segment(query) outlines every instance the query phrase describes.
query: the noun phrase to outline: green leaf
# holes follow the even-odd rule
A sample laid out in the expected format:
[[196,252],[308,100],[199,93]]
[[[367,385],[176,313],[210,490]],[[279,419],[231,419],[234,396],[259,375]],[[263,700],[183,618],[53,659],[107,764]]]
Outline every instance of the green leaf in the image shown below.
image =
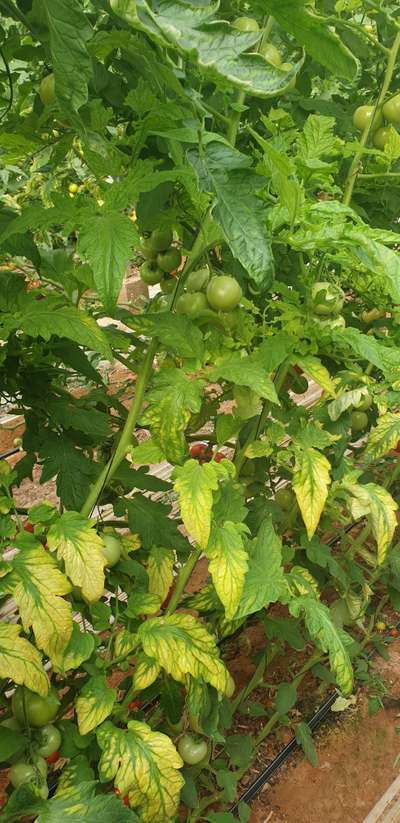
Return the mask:
[[296,617],[304,613],[307,630],[319,648],[324,652],[329,654],[330,666],[335,675],[338,686],[344,694],[351,693],[353,686],[353,673],[350,658],[346,646],[352,640],[347,634],[336,627],[332,621],[328,607],[313,597],[307,595],[292,600],[289,606],[290,613]]
[[209,376],[211,380],[224,379],[237,385],[251,388],[255,393],[275,404],[279,405],[279,401],[274,384],[270,377],[265,372],[265,367],[258,353],[247,355],[240,352],[236,352],[226,357],[212,368]]
[[375,275],[379,275],[381,282],[385,284],[387,292],[396,304],[400,303],[400,257],[397,251],[392,250],[381,243],[376,241],[365,232],[355,228],[346,230],[345,241],[348,238],[351,242],[349,250],[359,263]]
[[369,517],[372,529],[377,545],[377,564],[383,564],[397,525],[396,513],[398,506],[394,499],[386,489],[374,483],[369,483],[362,485],[344,481],[343,486],[350,494],[349,507],[353,517],[357,519],[365,516]]
[[149,579],[149,592],[158,595],[163,602],[170,590],[173,581],[173,572],[175,560],[175,554],[173,550],[154,546],[150,551],[147,562],[147,571]]
[[131,805],[139,808],[140,818],[144,823],[166,823],[174,817],[178,807],[180,791],[184,781],[179,771],[183,763],[172,742],[167,736],[157,731],[153,731],[147,724],[130,720],[127,731],[115,727],[108,721],[97,731],[97,739],[102,752],[99,767],[101,779],[106,782],[113,780],[123,797],[128,793]]
[[217,490],[219,480],[232,478],[236,472],[232,463],[225,461],[219,464],[214,461],[207,464],[202,465],[197,461],[192,459],[185,462],[184,467],[176,467],[174,471],[175,482],[174,490],[178,492],[182,519],[189,534],[193,536],[199,546],[205,549],[209,539],[211,524],[211,514],[213,502],[213,492]]
[[215,205],[213,211],[214,220],[219,224],[234,257],[238,259],[256,285],[264,290],[269,288],[273,280],[274,266],[270,239],[267,234],[266,223],[266,208],[261,199],[256,196],[256,191],[265,187],[265,181],[251,169],[251,159],[232,148],[215,142],[208,144],[200,156],[191,151],[187,155],[197,173],[201,190],[209,193],[215,196]]
[[271,519],[267,518],[263,521],[254,544],[249,544],[249,568],[246,576],[239,606],[234,618],[245,617],[258,611],[271,603],[276,602],[287,589],[282,562],[282,544],[273,527]]
[[95,521],[89,521],[76,512],[66,512],[51,526],[48,534],[47,541],[51,551],[56,551],[58,559],[64,561],[66,573],[74,585],[80,587],[83,595],[88,602],[96,602],[102,596],[104,589],[104,568],[106,564],[106,560],[102,550],[103,546],[102,538],[97,534],[94,528]]
[[65,429],[73,429],[88,435],[94,439],[97,445],[100,440],[104,440],[111,435],[111,423],[110,416],[93,408],[86,408],[80,407],[72,402],[67,402],[65,398],[62,400],[52,399],[47,404],[47,410],[48,416]]
[[154,378],[152,387],[146,398],[149,404],[142,417],[142,422],[150,427],[153,439],[158,442],[167,460],[172,463],[181,463],[185,455],[187,448],[184,432],[192,414],[200,411],[203,394],[204,381],[189,379],[181,369],[175,368],[169,368],[162,371]]
[[254,744],[251,735],[233,734],[235,735],[229,735],[226,739],[224,747],[229,756],[231,763],[235,766],[242,768],[250,765],[254,748]]
[[367,446],[365,452],[366,457],[370,460],[376,460],[388,453],[391,449],[395,449],[400,439],[400,414],[389,412],[378,418],[375,427],[371,429],[368,438]]
[[243,524],[226,521],[222,526],[214,525],[212,527],[209,541],[205,551],[206,556],[209,562],[209,569],[217,595],[224,606],[226,619],[232,619],[237,611],[243,588],[245,576],[248,568],[248,556],[244,546],[243,537],[249,529]]
[[370,335],[364,334],[357,329],[353,327],[341,329],[339,333],[334,331],[332,333],[333,339],[340,352],[348,347],[354,353],[359,357],[368,361],[381,370],[388,379],[393,379],[400,380],[400,366],[398,352],[396,348],[390,348],[374,338]]
[[305,163],[312,161],[326,155],[334,154],[337,149],[337,139],[334,132],[335,120],[333,117],[327,117],[320,115],[310,115],[307,120],[298,141],[299,157]]
[[169,616],[152,618],[141,624],[138,632],[145,654],[154,660],[169,674],[176,680],[185,684],[187,675],[197,678],[202,678],[220,692],[228,695],[232,694],[234,686],[229,673],[220,659],[219,652],[215,639],[198,619],[188,614],[177,613]]
[[162,462],[164,458],[163,452],[159,445],[151,437],[131,449],[129,457],[131,462],[137,465],[153,465]]
[[14,756],[23,752],[27,744],[27,738],[15,730],[2,726],[0,729],[0,762],[3,763],[10,760]]
[[58,823],[62,820],[66,820],[70,823],[99,823],[99,819],[103,823],[139,823],[139,819],[133,811],[123,805],[120,798],[111,793],[95,795],[96,783],[84,781],[75,786],[70,787],[57,794],[44,804],[41,804],[42,809],[36,818],[36,823]]
[[2,622],[0,626],[0,678],[6,679],[11,678],[17,685],[24,685],[32,691],[37,693],[44,697],[48,694],[49,682],[44,669],[40,653],[27,639],[19,637],[21,630],[21,625]]
[[330,464],[326,457],[314,448],[297,449],[295,466],[293,476],[293,486],[307,531],[308,539],[312,537],[318,525],[328,494],[328,487],[330,483]]
[[129,323],[130,326],[142,334],[145,333],[151,337],[155,337],[168,349],[180,357],[191,359],[195,358],[201,361],[204,353],[204,346],[202,334],[200,330],[189,318],[168,312],[158,312],[156,317],[142,315],[138,318],[133,318]]
[[139,533],[143,548],[150,549],[154,546],[163,545],[170,548],[187,551],[188,543],[179,531],[177,522],[169,517],[171,509],[162,503],[151,500],[143,495],[137,494],[127,499],[121,499],[114,507],[115,512],[119,517],[127,511],[129,525],[132,533]]
[[302,748],[307,759],[313,767],[317,767],[318,758],[317,753],[310,729],[307,723],[302,722],[297,725],[296,724],[295,735],[297,742]]
[[293,160],[275,148],[270,141],[257,139],[264,151],[264,160],[268,171],[271,176],[272,181],[272,185],[279,198],[280,205],[288,211],[288,220],[291,226],[295,221],[296,217],[302,207],[304,199],[304,192],[302,186],[296,178],[295,165]]
[[50,36],[50,48],[55,78],[55,85],[56,95],[62,109],[66,111],[77,111],[88,99],[87,84],[92,75],[92,66],[86,43],[91,34],[87,16],[83,11],[79,0],[43,0],[42,7],[47,16]]
[[135,591],[130,594],[128,598],[125,614],[130,618],[135,618],[142,615],[150,615],[160,610],[161,603],[161,599],[159,595],[146,592]]
[[290,683],[281,683],[278,687],[276,696],[275,707],[277,712],[281,715],[285,715],[297,703],[297,689]]
[[40,446],[39,452],[43,461],[40,482],[43,484],[57,475],[57,493],[63,504],[67,509],[79,510],[89,491],[90,484],[97,475],[97,465],[90,460],[67,439],[66,435],[60,436],[51,431],[46,432],[46,438]]
[[73,305],[66,306],[61,305],[59,297],[48,296],[42,301],[29,300],[23,310],[16,313],[13,322],[14,328],[19,328],[31,337],[41,337],[46,341],[55,336],[72,340],[93,351],[100,353],[107,359],[112,360],[113,356],[104,332],[92,317],[85,312],[77,309]]
[[363,398],[368,397],[369,393],[366,386],[360,388],[345,392],[341,394],[333,401],[329,404],[327,408],[329,416],[332,421],[338,420],[342,413],[347,410],[357,406]]
[[74,621],[72,634],[68,644],[57,662],[53,657],[53,667],[55,671],[62,673],[79,668],[81,664],[90,658],[96,646],[95,636],[87,631],[83,631],[78,624]]
[[349,81],[354,80],[358,67],[357,62],[349,49],[342,43],[337,34],[331,31],[323,17],[316,14],[309,8],[305,7],[305,0],[266,0],[264,10],[270,13],[284,30],[293,36],[298,43],[303,46],[310,55],[318,62],[327,68],[332,74]]
[[93,271],[97,291],[106,309],[113,309],[120,291],[128,262],[132,255],[132,248],[138,241],[138,230],[132,221],[127,217],[116,212],[106,211],[106,212],[87,217],[79,233],[77,250],[81,257],[88,261]]
[[109,688],[107,685],[106,678],[102,675],[98,675],[91,678],[82,688],[75,702],[75,706],[79,730],[79,733],[84,736],[97,727],[110,715],[114,706],[117,694],[115,689]]

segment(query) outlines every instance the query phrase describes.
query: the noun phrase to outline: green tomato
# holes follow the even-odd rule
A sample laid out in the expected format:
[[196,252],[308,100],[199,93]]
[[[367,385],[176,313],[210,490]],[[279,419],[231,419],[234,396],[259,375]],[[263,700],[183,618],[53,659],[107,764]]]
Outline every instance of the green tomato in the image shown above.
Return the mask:
[[352,433],[359,433],[365,431],[368,427],[369,420],[367,414],[363,411],[354,411],[351,415],[350,421],[350,425]]
[[363,131],[373,120],[373,128],[377,130],[383,121],[382,114],[377,112],[374,118],[375,106],[364,105],[359,107],[354,111],[353,118],[353,124],[357,130]]
[[374,135],[373,139],[373,143],[375,147],[383,151],[386,145],[389,140],[392,133],[392,127],[382,127],[377,130]]
[[156,253],[162,252],[167,250],[171,246],[173,239],[173,234],[171,229],[166,228],[164,229],[156,229],[152,232],[148,242],[151,249]]
[[275,502],[283,511],[288,512],[292,511],[295,506],[297,502],[296,497],[292,490],[289,488],[282,488],[277,491],[275,495]]
[[4,459],[0,460],[0,476],[1,476],[5,477],[11,474],[12,470],[12,469],[9,463]]
[[20,761],[14,764],[10,770],[9,777],[12,786],[17,789],[22,785],[29,783],[35,783],[37,779],[37,773],[34,765],[23,761]]
[[186,288],[188,292],[199,292],[206,289],[207,286],[210,279],[210,272],[208,266],[202,268],[194,271],[190,273],[186,281]]
[[52,105],[55,101],[55,78],[53,73],[43,78],[40,85],[39,90],[39,95],[42,102],[44,106],[48,106]]
[[384,104],[383,109],[384,118],[394,125],[400,125],[400,94],[396,94]]
[[13,713],[19,723],[24,727],[28,723],[31,727],[39,728],[46,725],[56,718],[59,708],[60,702],[54,689],[51,689],[46,697],[42,697],[24,687],[19,686],[14,693],[11,703]]
[[258,22],[253,18],[243,16],[236,19],[232,22],[233,27],[243,32],[259,32],[259,27]]
[[276,67],[281,67],[282,59],[280,53],[276,47],[272,44],[268,42],[262,45],[259,52],[268,62]]
[[158,254],[157,259],[157,264],[160,269],[165,273],[169,273],[176,270],[180,266],[181,262],[181,255],[178,249],[174,247],[172,247],[164,252]]
[[62,740],[61,734],[57,727],[51,724],[47,724],[41,728],[38,740],[39,745],[36,750],[38,754],[44,757],[48,757],[58,751]]
[[207,287],[206,296],[210,306],[217,311],[230,311],[238,305],[242,296],[242,290],[236,279],[230,276],[224,275],[212,277]]
[[356,410],[364,412],[370,409],[373,404],[373,399],[370,395],[366,395],[361,399],[359,403],[354,405],[354,407]]
[[184,314],[190,316],[188,317],[196,318],[210,308],[206,297],[201,291],[196,293],[185,293],[178,298],[176,305],[176,310],[178,314]]
[[122,546],[121,542],[117,537],[113,535],[105,534],[103,537],[103,541],[104,545],[102,549],[102,552],[107,562],[106,564],[108,568],[115,566],[119,561],[121,556]]
[[150,237],[142,241],[140,246],[138,250],[146,260],[150,260],[156,262],[157,253],[155,253],[152,247],[150,241]]
[[177,281],[176,278],[172,277],[168,277],[163,279],[160,284],[162,292],[165,294],[171,294],[174,290],[176,286]]
[[160,270],[156,264],[154,264],[150,261],[145,261],[140,268],[140,276],[143,282],[148,285],[155,285],[159,283],[163,278],[164,272]]
[[178,751],[185,763],[189,765],[195,765],[201,762],[206,757],[208,750],[207,742],[204,740],[199,740],[190,735],[186,734],[180,738],[178,745]]
[[308,381],[305,377],[299,375],[294,378],[291,386],[291,390],[296,394],[303,394],[307,391],[309,386]]
[[343,307],[345,295],[341,288],[327,281],[320,281],[313,285],[311,293],[313,309],[315,314],[324,316],[339,313]]

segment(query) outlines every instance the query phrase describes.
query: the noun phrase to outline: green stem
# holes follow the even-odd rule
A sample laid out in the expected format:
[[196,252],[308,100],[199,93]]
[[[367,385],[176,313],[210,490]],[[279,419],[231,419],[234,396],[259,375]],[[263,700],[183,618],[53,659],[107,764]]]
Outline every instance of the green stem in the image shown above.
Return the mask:
[[396,36],[395,40],[389,54],[388,62],[383,82],[379,96],[375,106],[375,111],[374,116],[368,124],[363,133],[360,143],[360,148],[356,153],[351,164],[347,177],[345,187],[343,201],[344,205],[350,205],[356,180],[360,170],[360,165],[364,149],[368,141],[375,115],[381,111],[384,101],[392,79],[400,46],[400,30]]
[[383,172],[381,173],[361,173],[358,175],[359,179],[363,179],[392,178],[396,178],[400,177],[400,172]]
[[173,594],[164,615],[170,615],[175,609],[180,600],[186,585],[200,557],[202,552],[201,548],[197,548],[193,550],[188,559],[182,568],[178,576],[176,585]]
[[[234,111],[229,120],[229,125],[227,131],[227,137],[232,146],[235,146],[242,112],[240,111]],[[243,106],[245,102],[246,95],[244,91],[239,91],[236,96],[236,100],[235,101],[238,106]]]

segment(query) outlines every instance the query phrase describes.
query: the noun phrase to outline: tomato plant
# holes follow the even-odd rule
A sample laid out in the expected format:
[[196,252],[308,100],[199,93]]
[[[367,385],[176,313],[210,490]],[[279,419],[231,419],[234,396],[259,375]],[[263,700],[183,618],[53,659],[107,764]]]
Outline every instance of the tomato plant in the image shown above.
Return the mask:
[[[334,2],[284,3],[273,0],[207,2],[127,0],[0,0],[2,22],[0,119],[0,388],[3,408],[21,419],[16,455],[0,460],[1,758],[11,770],[11,819],[68,817],[83,803],[91,820],[194,823],[206,817],[217,796],[221,812],[230,807],[239,779],[256,755],[257,743],[285,718],[295,734],[303,702],[291,713],[304,676],[323,677],[344,695],[350,694],[376,634],[382,602],[398,611],[400,580],[396,534],[400,468],[400,265],[399,244],[400,106],[399,27],[393,3]],[[252,657],[251,625],[265,632],[265,649],[257,649],[263,707],[246,735],[231,735],[238,712],[246,719],[230,670],[227,647],[238,636],[238,649]],[[270,648],[287,658],[287,681],[267,689]],[[57,763],[55,796],[47,800],[46,766]]]

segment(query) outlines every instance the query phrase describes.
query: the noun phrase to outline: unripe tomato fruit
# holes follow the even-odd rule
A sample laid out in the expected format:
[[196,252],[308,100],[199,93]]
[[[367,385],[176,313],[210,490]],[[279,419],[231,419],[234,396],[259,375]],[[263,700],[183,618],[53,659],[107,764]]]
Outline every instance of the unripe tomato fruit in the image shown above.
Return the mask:
[[43,757],[47,758],[55,753],[59,748],[62,740],[60,731],[53,724],[47,724],[41,728],[38,740],[39,744],[36,749],[37,753]]
[[167,229],[156,229],[152,232],[150,237],[148,241],[149,247],[156,253],[166,251],[170,247],[173,240],[173,234],[171,229],[165,228]]
[[186,287],[187,291],[191,293],[195,292],[199,292],[206,288],[208,283],[210,279],[210,274],[208,266],[204,267],[204,268],[191,272],[188,277],[186,281]]
[[145,261],[140,268],[140,276],[143,282],[149,285],[155,285],[160,282],[163,278],[164,274],[158,267],[158,266],[150,261]]
[[364,412],[368,410],[373,404],[373,400],[371,396],[369,395],[365,395],[359,402],[353,406],[356,410]]
[[14,788],[19,788],[19,786],[29,783],[33,783],[36,781],[37,775],[36,771],[33,765],[23,761],[20,761],[12,766],[10,770],[9,777],[11,783]]
[[236,279],[227,275],[221,275],[219,276],[214,276],[208,284],[206,294],[209,305],[217,311],[229,311],[235,308],[240,302],[242,295],[242,290]]
[[195,765],[201,762],[206,756],[208,751],[208,747],[205,740],[199,740],[190,735],[186,734],[181,737],[178,744],[178,751],[185,763],[189,765]]
[[296,504],[297,500],[295,495],[291,489],[287,488],[282,488],[277,491],[275,495],[275,501],[282,510],[286,512],[290,512]]
[[389,140],[392,131],[391,127],[382,127],[377,130],[374,135],[373,140],[374,146],[379,149],[384,150],[386,145]]
[[36,694],[25,687],[18,686],[14,693],[11,703],[13,714],[21,725],[25,727],[25,712],[27,721],[31,727],[40,728],[52,722],[55,718],[59,709],[60,702],[55,691],[51,688],[46,698]]
[[319,281],[313,285],[311,293],[313,309],[313,312],[318,315],[325,316],[332,314],[338,314],[343,307],[345,295],[341,288],[327,281]]
[[42,102],[44,106],[49,106],[55,102],[55,78],[53,72],[42,79],[39,89],[39,95]]
[[156,262],[157,252],[154,252],[150,242],[150,238],[149,238],[142,241],[140,246],[138,250],[146,260],[151,260],[155,263]]
[[259,53],[265,58],[268,62],[276,67],[280,67],[282,63],[282,59],[280,53],[276,47],[272,44],[267,42],[261,46]]
[[72,194],[76,194],[78,192],[79,188],[78,184],[74,183],[70,183],[68,187],[68,191]]
[[362,432],[366,430],[368,426],[368,417],[366,413],[362,411],[354,411],[351,415],[350,421],[350,425],[352,433],[358,433]]
[[374,118],[375,106],[364,105],[359,107],[354,111],[353,118],[353,124],[357,130],[363,131],[372,120],[373,118],[373,128],[378,129],[383,120],[381,112],[376,113]]
[[205,311],[209,310],[209,305],[206,296],[201,292],[194,293],[185,293],[179,297],[176,303],[176,310],[178,314],[184,314],[190,317],[195,318]]
[[116,565],[119,561],[121,556],[122,546],[121,542],[116,536],[112,535],[105,534],[103,537],[103,541],[104,545],[102,548],[102,552],[107,561],[106,564],[109,569]]
[[171,294],[174,290],[177,282],[175,278],[173,277],[167,277],[162,280],[160,284],[161,289],[164,294]]
[[181,261],[181,255],[178,249],[174,247],[172,247],[164,252],[159,253],[157,256],[157,265],[163,272],[168,273],[175,270],[179,268]]
[[259,32],[259,27],[258,22],[253,18],[248,17],[240,17],[233,21],[232,26],[242,32]]
[[386,120],[395,125],[400,125],[400,94],[397,94],[390,99],[384,104],[383,109],[383,113]]

